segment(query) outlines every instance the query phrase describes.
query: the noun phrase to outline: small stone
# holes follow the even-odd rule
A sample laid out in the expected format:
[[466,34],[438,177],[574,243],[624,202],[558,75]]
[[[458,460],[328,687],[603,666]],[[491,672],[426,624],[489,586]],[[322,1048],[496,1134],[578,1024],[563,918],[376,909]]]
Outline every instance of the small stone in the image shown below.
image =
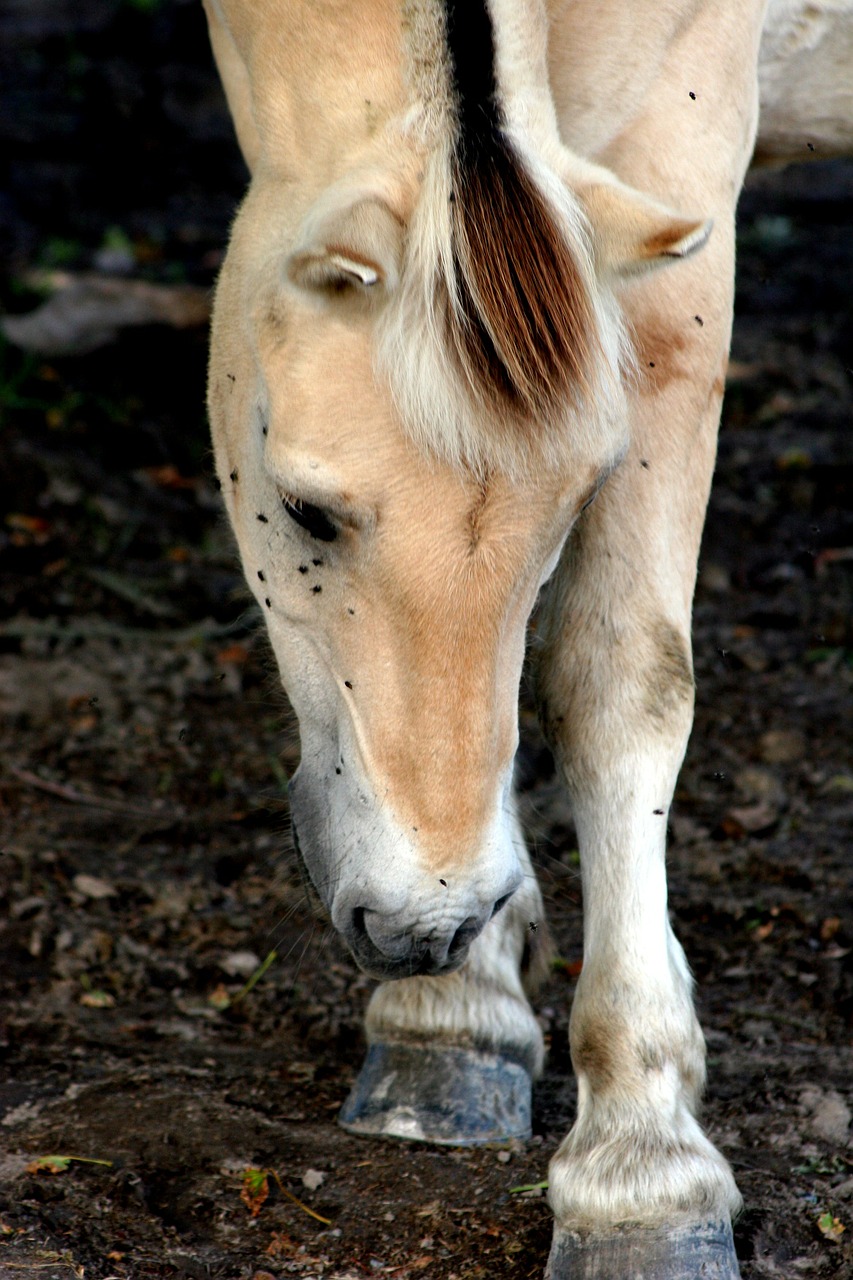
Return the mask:
[[511,1160],[511,1152],[507,1150],[502,1150],[497,1153],[497,1158],[498,1162],[505,1164]]
[[259,966],[261,962],[260,958],[253,952],[248,950],[238,950],[227,954],[219,961],[219,968],[229,976],[249,978]]
[[807,1117],[810,1130],[817,1136],[833,1143],[846,1144],[852,1116],[850,1109],[840,1094],[833,1090],[824,1090],[817,1086],[808,1086],[802,1090],[800,1098],[800,1107],[803,1114]]
[[772,770],[758,766],[747,766],[734,775],[734,784],[745,802],[762,802],[778,809],[784,806],[787,800],[786,792],[779,779]]
[[95,876],[81,873],[74,876],[72,883],[75,890],[87,898],[94,900],[101,900],[115,895],[117,891],[114,886],[107,881]]
[[308,1168],[302,1175],[302,1184],[308,1189],[313,1191],[320,1187],[326,1179],[327,1174],[323,1171]]

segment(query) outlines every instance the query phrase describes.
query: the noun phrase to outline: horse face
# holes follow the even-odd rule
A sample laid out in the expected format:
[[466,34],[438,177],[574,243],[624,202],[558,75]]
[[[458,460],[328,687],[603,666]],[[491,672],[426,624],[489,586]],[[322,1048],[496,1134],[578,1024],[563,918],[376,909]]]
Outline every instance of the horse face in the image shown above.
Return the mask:
[[[576,248],[561,266],[559,246],[548,261],[562,273],[561,295],[543,266],[534,277],[549,281],[540,331],[552,348],[541,368],[554,384],[542,396],[534,374],[541,354],[524,305],[506,313],[496,298],[481,322],[504,352],[523,355],[529,377],[514,400],[505,392],[512,362],[485,369],[489,342],[470,352],[463,332],[452,357],[443,349],[452,281],[423,302],[422,279],[439,279],[448,199],[440,184],[410,200],[389,198],[387,190],[329,191],[309,210],[296,210],[288,183],[256,180],[238,219],[218,288],[213,327],[209,403],[218,470],[249,583],[265,614],[282,679],[299,721],[302,756],[290,788],[294,836],[310,878],[362,967],[381,978],[443,972],[461,965],[469,944],[521,882],[509,792],[517,734],[517,699],[527,621],[570,528],[626,448],[627,418],[620,380],[620,329],[576,227]],[[691,251],[707,232],[702,224],[674,220],[629,192],[599,185],[589,188],[587,206],[596,218],[595,271],[602,277]],[[557,331],[568,315],[583,364],[597,372],[583,396],[565,390]],[[528,208],[517,229],[530,255],[555,232],[527,188],[519,187]],[[468,283],[475,297],[489,282],[489,262],[468,262]],[[485,198],[460,233],[481,245],[475,220],[493,216]],[[494,252],[504,254],[500,277],[512,279],[513,262],[493,235]],[[439,233],[430,249],[429,201]],[[538,217],[542,238],[529,232]]]
[[210,402],[218,469],[248,580],[264,612],[284,685],[300,721],[301,761],[290,787],[294,832],[304,865],[336,925],[364,969],[381,977],[448,971],[462,963],[469,943],[521,883],[508,800],[517,734],[517,697],[528,617],[571,525],[613,461],[614,438],[570,469],[514,480],[498,473],[479,476],[416,449],[402,430],[388,389],[373,372],[375,315],[346,294],[319,297],[275,282],[253,261],[254,221],[237,228],[218,291],[211,370]]

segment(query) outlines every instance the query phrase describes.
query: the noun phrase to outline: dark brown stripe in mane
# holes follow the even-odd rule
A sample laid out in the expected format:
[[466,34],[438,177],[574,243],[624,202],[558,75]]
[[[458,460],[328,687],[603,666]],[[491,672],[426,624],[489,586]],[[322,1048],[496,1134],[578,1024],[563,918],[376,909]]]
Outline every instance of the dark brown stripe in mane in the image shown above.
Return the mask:
[[495,45],[491,17],[485,0],[445,0],[446,31],[456,115],[452,181],[453,258],[461,323],[451,327],[451,340],[471,383],[493,408],[509,409],[513,417],[528,420],[551,419],[584,388],[595,333],[592,308],[580,268],[554,212],[505,133],[495,70]]
[[494,34],[490,14],[485,0],[445,0],[445,29],[459,130],[459,142],[472,160],[481,149],[487,149],[500,127],[501,119],[495,70]]

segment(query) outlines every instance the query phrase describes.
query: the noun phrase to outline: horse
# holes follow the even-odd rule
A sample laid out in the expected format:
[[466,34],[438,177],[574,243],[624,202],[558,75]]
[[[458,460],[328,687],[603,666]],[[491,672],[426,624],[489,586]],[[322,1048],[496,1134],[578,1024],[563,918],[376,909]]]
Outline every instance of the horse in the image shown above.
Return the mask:
[[554,1233],[548,1277],[737,1277],[731,1222],[741,1203],[731,1170],[697,1121],[706,1063],[687,961],[667,918],[666,820],[693,719],[690,606],[726,374],[732,315],[735,203],[753,152],[777,162],[850,147],[853,4],[749,0],[466,0],[205,0],[212,46],[251,179],[215,289],[208,399],[218,476],[248,582],[263,612],[282,681],[298,718],[302,758],[289,787],[295,845],[310,880],[361,969],[379,980],[366,1014],[367,1058],[339,1121],[354,1134],[469,1145],[529,1135],[531,1085],[543,1066],[543,1037],[528,998],[550,955],[543,905],[512,797],[519,689],[529,619],[538,601],[537,642],[531,657],[542,725],[569,792],[580,846],[585,950],[571,1015],[570,1050],[578,1087],[577,1116],[548,1170]]

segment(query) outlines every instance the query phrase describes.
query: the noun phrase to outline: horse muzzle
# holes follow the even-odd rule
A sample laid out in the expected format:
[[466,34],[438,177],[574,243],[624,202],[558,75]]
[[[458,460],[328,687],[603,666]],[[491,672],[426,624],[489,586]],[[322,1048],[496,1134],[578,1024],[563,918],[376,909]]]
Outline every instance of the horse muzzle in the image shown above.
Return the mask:
[[[383,980],[449,973],[462,966],[472,943],[522,883],[523,873],[511,840],[488,841],[478,856],[448,861],[445,870],[427,868],[419,851],[389,819],[387,813],[373,813],[368,828],[360,830],[349,809],[349,830],[344,823],[315,820],[317,809],[295,778],[291,783],[293,838],[303,871],[322,900],[338,933],[342,936],[360,967],[370,976]],[[323,837],[336,830],[341,844],[330,848]]]

